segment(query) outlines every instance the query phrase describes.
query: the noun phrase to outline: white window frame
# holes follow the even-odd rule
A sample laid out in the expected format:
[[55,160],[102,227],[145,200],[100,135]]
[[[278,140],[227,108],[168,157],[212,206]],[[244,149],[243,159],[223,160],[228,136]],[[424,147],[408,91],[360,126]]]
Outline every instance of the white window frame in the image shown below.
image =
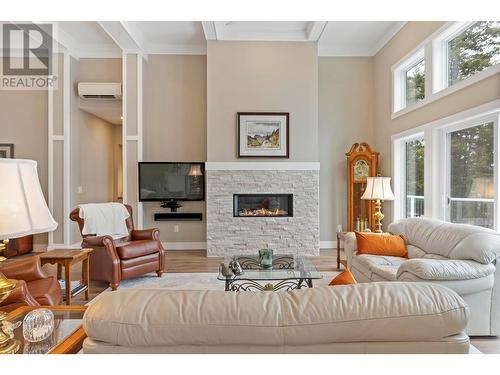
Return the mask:
[[[433,77],[432,92],[436,93],[449,87],[451,87],[449,84],[448,43],[475,23],[476,21],[470,22],[457,22],[450,25],[432,41],[433,65]],[[460,82],[456,82],[455,85],[459,83]]]
[[[425,143],[425,133],[421,131],[394,140],[393,145],[393,155],[394,167],[393,178],[394,194],[396,198],[394,202],[394,214],[396,219],[405,218],[406,216],[406,198],[407,194],[406,187],[407,176],[406,171],[406,144],[414,140],[424,138]],[[425,159],[426,151],[424,151],[424,203],[425,201]]]
[[450,184],[450,158],[449,139],[450,133],[461,130],[481,125],[482,124],[493,122],[494,130],[494,146],[495,158],[494,162],[495,166],[493,179],[494,179],[495,192],[494,199],[494,229],[498,230],[499,226],[498,219],[499,218],[498,211],[499,207],[498,200],[500,196],[498,193],[499,188],[498,184],[499,166],[498,134],[499,116],[498,112],[475,117],[455,124],[444,127],[440,129],[440,141],[444,146],[441,151],[440,160],[441,158],[441,163],[444,168],[443,172],[440,176],[440,185],[442,188],[442,193],[443,197],[442,201],[440,217],[447,221],[450,221],[450,204],[449,200]]
[[[423,60],[425,65],[424,70],[425,77],[427,78],[427,73],[426,69],[427,65],[425,59],[425,54],[423,48],[414,53],[403,62],[393,69],[392,73],[393,79],[393,93],[394,91],[393,100],[393,112],[399,111],[407,107],[406,98],[406,75],[408,71]],[[419,102],[408,105],[411,106]]]
[[495,190],[495,202],[494,215],[495,229],[500,231],[500,140],[500,132],[498,128],[500,124],[500,99],[485,104],[427,124],[396,134],[392,136],[392,173],[395,198],[392,215],[392,221],[405,218],[406,181],[405,176],[405,142],[424,136],[425,147],[424,160],[424,216],[447,221],[447,194],[448,190],[447,161],[447,149],[446,136],[449,132],[493,121],[495,125],[495,172],[494,176]]
[[[393,119],[415,110],[444,97],[496,74],[500,73],[500,63],[492,66],[465,79],[457,82],[451,86],[448,85],[448,52],[447,45],[448,41],[454,38],[477,21],[469,22],[448,22],[428,37],[409,53],[397,62],[391,68],[393,82],[392,87],[392,113],[391,118]],[[411,60],[413,56],[417,55],[424,50],[425,68],[425,98],[417,102],[407,106],[405,104],[405,90],[401,90],[401,72],[404,67],[408,67],[407,62],[416,60]]]

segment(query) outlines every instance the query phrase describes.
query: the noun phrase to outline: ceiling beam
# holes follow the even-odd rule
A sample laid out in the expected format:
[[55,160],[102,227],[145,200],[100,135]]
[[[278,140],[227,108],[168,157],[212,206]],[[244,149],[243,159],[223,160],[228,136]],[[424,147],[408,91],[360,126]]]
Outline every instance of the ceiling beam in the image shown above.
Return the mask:
[[56,27],[54,31],[55,31],[53,37],[60,45],[64,47],[69,54],[73,57],[78,60],[80,56],[79,52],[76,52],[79,50],[78,45],[73,37],[64,31],[58,24],[58,22],[54,22]]
[[306,36],[306,40],[311,41],[318,41],[321,37],[326,26],[328,22],[318,21],[310,21],[308,25],[305,32]]
[[129,30],[130,28],[125,26],[123,22],[117,21],[99,21],[98,23],[102,28],[121,49],[126,53],[144,53],[141,45],[142,41],[137,34],[133,36]]
[[206,40],[217,40],[217,33],[215,23],[214,21],[202,21],[202,25]]

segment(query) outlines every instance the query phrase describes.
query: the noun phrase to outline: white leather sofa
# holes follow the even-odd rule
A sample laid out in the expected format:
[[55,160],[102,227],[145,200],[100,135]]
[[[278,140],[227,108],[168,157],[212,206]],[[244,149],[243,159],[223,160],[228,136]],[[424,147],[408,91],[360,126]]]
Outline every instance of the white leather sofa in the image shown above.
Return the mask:
[[83,349],[84,354],[111,353],[469,353],[469,338],[464,332],[468,317],[468,308],[462,298],[448,288],[426,283],[372,283],[330,287],[326,286],[290,292],[173,291],[157,289],[132,289],[102,294],[89,305],[83,320],[83,326],[88,336],[84,342]]
[[388,232],[404,235],[409,258],[369,255],[357,255],[356,237],[354,233],[348,233],[345,238],[344,249],[346,254],[348,267],[358,282],[391,281],[430,282],[448,287],[462,296],[470,308],[471,315],[466,332],[470,335],[489,335],[494,336],[500,334],[500,273],[496,269],[500,255],[500,234],[492,230],[471,225],[455,224],[427,218],[410,218],[397,221],[388,226]]

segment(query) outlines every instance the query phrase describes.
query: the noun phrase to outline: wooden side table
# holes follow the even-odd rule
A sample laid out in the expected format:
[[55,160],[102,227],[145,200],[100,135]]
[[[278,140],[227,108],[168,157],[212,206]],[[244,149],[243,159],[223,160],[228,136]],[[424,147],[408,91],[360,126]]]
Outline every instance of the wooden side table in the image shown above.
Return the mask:
[[[48,263],[53,264],[57,264],[57,278],[59,281],[62,277],[62,267],[64,267],[65,297],[66,305],[71,305],[71,298],[85,291],[85,299],[89,300],[89,282],[90,278],[89,257],[93,249],[89,248],[83,249],[59,249],[48,251],[40,255],[41,266]],[[82,262],[81,276],[80,283],[72,291],[71,284],[70,269],[72,264],[76,264]]]

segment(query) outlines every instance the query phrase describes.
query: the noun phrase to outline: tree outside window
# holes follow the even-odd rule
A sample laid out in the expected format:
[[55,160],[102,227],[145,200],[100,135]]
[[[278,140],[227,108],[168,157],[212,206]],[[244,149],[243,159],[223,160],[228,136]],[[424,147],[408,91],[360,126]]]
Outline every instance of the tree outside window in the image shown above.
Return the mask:
[[450,192],[450,222],[473,224],[490,228],[494,227],[494,141],[494,124],[491,122],[480,125],[456,131],[450,133]]
[[450,86],[492,66],[500,63],[500,21],[480,21],[475,23],[459,35],[448,42],[448,84]]
[[406,217],[418,217],[424,215],[424,157],[425,145],[423,137],[406,142],[406,213]]
[[412,104],[424,99],[425,95],[425,64],[423,59],[422,59],[405,72],[405,76],[406,98],[406,105]]

